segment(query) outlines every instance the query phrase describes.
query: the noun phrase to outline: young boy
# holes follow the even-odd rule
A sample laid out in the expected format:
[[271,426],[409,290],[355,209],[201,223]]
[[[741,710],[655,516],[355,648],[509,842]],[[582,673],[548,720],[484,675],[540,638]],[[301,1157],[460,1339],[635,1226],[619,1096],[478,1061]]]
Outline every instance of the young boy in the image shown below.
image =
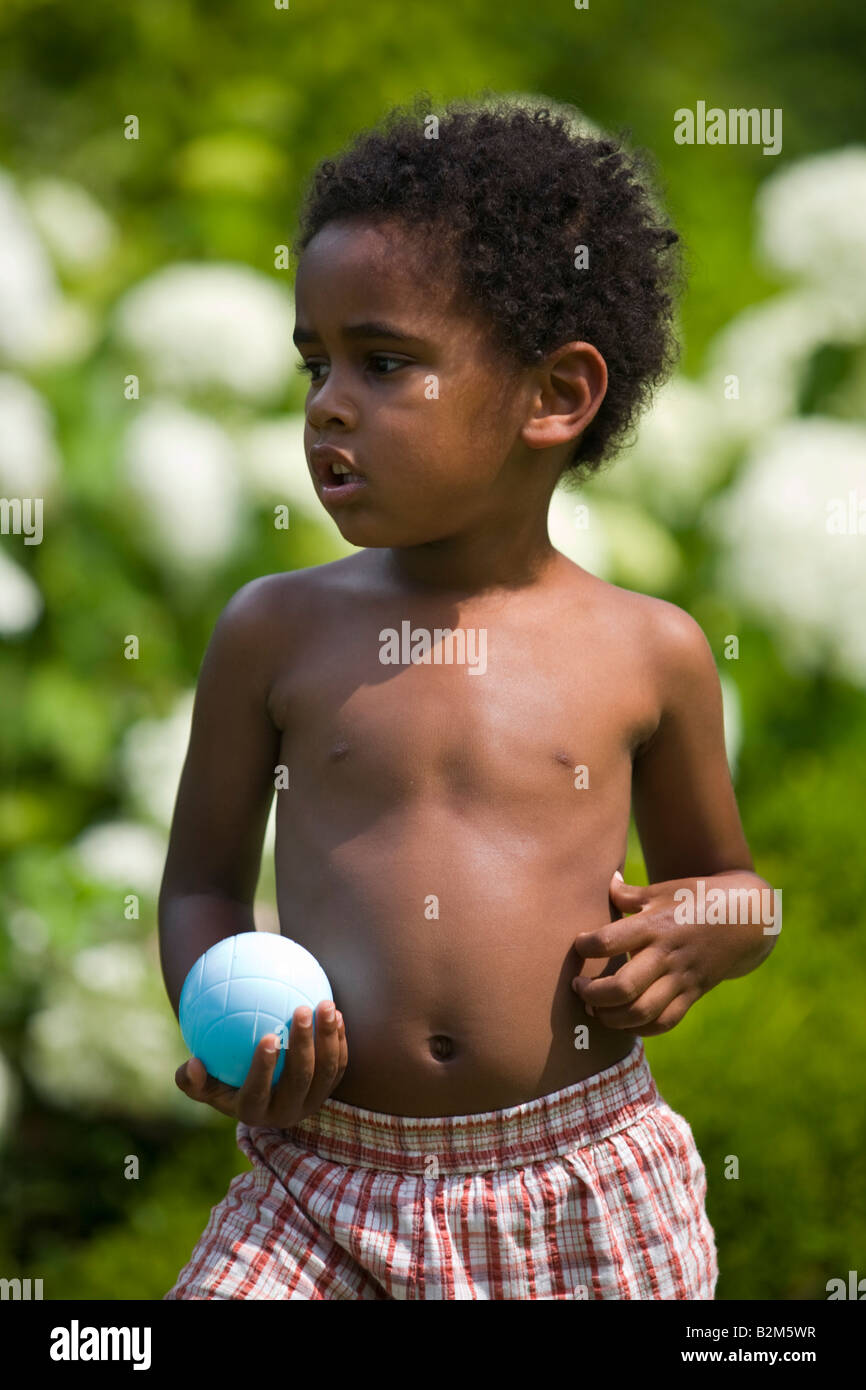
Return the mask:
[[[703,992],[762,963],[775,939],[761,925],[683,926],[675,892],[767,888],[753,870],[728,773],[717,668],[701,628],[676,606],[604,583],[551,548],[545,519],[559,476],[584,477],[613,454],[672,359],[673,232],[658,220],[634,159],[614,142],[583,137],[560,114],[499,103],[452,105],[436,124],[420,98],[317,170],[304,208],[296,285],[297,341],[310,376],[304,442],[317,497],[358,553],[330,565],[257,579],[235,594],[218,621],[201,672],[159,903],[163,974],[175,1012],[187,970],[218,939],[255,928],[252,904],[277,768],[290,772],[277,801],[276,878],[281,930],[319,958],[339,1009],[296,1010],[283,1077],[271,1092],[277,1038],[262,1039],[243,1087],[223,1086],[191,1059],[175,1078],[186,1094],[231,1116],[252,1169],[235,1178],[166,1299],[713,1299],[718,1272],[714,1235],[705,1210],[706,1173],[688,1124],[657,1092],[641,1039],[674,1028]],[[651,887],[621,882],[632,803]]]

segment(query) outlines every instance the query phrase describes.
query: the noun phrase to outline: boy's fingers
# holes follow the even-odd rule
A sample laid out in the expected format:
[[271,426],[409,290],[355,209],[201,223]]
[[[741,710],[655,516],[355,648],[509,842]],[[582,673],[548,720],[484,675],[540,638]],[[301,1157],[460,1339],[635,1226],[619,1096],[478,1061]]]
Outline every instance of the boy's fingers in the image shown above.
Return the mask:
[[575,937],[573,943],[575,952],[584,959],[607,958],[640,950],[652,941],[653,933],[647,918],[640,913],[607,923],[592,931],[582,932]]
[[237,1095],[237,1089],[226,1085],[208,1074],[200,1059],[193,1058],[178,1068],[175,1077],[176,1083],[185,1094],[194,1100],[212,1105],[222,1113],[235,1116],[235,1099]]
[[609,885],[609,896],[629,912],[638,912],[653,899],[653,885],[636,885],[628,884],[614,876]]
[[215,1078],[210,1077],[203,1062],[197,1058],[191,1058],[177,1069],[175,1077],[176,1083],[190,1098],[200,1100],[208,1099],[208,1093],[213,1085],[219,1085]]
[[[315,1072],[315,1050],[312,1021],[312,1010],[300,1006],[293,1013],[289,1034],[288,1049],[281,1076],[270,1094],[268,1122],[279,1129],[298,1122]],[[309,1014],[309,1022],[304,1021]]]
[[[313,1026],[296,1028],[297,1010],[290,1034],[289,1054],[284,1071],[273,1093],[271,1116],[269,1122],[279,1128],[286,1128],[307,1115],[315,1113],[336,1083],[340,1072],[340,1033],[336,1018],[328,1022],[324,1015],[326,1003],[318,1005],[314,1038]],[[292,1068],[287,1085],[282,1086]]]
[[193,1096],[205,1082],[206,1072],[201,1062],[193,1057],[176,1069],[175,1080],[177,1085],[185,1094]]
[[[176,1070],[175,1083],[192,1099],[211,1105],[222,1113],[248,1124],[269,1123],[281,1128],[295,1123],[305,1114],[314,1113],[339,1082],[347,1066],[348,1054],[344,1023],[338,1010],[330,1023],[324,1018],[325,1002],[320,1005],[314,1035],[311,1010],[309,1022],[304,1022],[304,1008],[298,1008],[293,1016],[288,1051],[280,1080],[272,1086],[273,1071],[279,1055],[279,1036],[272,1034],[261,1039],[256,1049],[246,1078],[241,1088],[230,1087],[210,1076],[200,1059],[192,1058]],[[270,1039],[278,1047],[270,1054],[265,1046]]]
[[[271,1102],[272,1080],[273,1071],[279,1055],[278,1039],[275,1034],[267,1034],[260,1040],[255,1050],[247,1076],[237,1095],[237,1118],[246,1124],[259,1124],[265,1120]],[[273,1050],[269,1050],[268,1044],[273,1045]]]
[[326,1007],[324,1003],[319,1005],[316,1023],[316,1048],[315,1071],[305,1103],[305,1113],[315,1113],[334,1088],[340,1075],[341,1047],[341,1037],[335,1009],[334,1016],[329,1022],[326,1018],[324,1011]]

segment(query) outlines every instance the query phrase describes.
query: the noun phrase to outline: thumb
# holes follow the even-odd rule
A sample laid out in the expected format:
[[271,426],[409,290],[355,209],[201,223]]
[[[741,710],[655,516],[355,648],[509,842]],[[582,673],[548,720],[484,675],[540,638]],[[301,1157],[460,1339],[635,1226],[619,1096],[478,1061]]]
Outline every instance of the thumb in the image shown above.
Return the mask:
[[196,1058],[191,1058],[176,1071],[176,1083],[186,1094],[196,1096],[204,1089],[207,1079],[207,1071],[200,1059]]
[[650,901],[650,888],[646,885],[633,885],[625,883],[621,873],[617,870],[612,877],[609,889],[609,897],[622,909],[629,912],[639,912],[644,905]]

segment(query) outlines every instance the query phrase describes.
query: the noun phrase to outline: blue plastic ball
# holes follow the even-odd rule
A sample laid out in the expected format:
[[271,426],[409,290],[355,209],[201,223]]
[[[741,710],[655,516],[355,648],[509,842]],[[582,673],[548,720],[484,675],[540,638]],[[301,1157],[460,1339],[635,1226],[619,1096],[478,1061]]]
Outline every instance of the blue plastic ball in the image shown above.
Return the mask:
[[233,1087],[240,1087],[246,1078],[257,1044],[266,1033],[275,1033],[281,1043],[273,1076],[274,1085],[282,1073],[294,1009],[307,1004],[313,1011],[321,1000],[334,1000],[326,973],[312,954],[296,942],[275,933],[252,931],[228,937],[215,944],[195,962],[184,982],[179,1003],[179,1025],[190,1055],[201,1059],[210,1075]]

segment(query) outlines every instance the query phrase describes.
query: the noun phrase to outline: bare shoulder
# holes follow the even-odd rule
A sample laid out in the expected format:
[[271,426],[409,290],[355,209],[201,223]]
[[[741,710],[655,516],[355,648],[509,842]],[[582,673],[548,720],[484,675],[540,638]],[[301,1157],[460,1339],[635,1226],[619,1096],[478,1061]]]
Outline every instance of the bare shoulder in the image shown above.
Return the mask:
[[642,633],[642,640],[670,656],[676,656],[679,651],[687,656],[689,651],[701,651],[709,645],[702,628],[688,612],[666,599],[658,599],[649,594],[642,594],[635,589],[622,589],[619,584],[611,584],[594,574],[588,574],[589,590],[598,608],[620,624]]
[[352,555],[335,561],[291,571],[280,572],[262,576],[248,582],[234,593],[222,611],[219,622],[237,632],[247,631],[260,633],[274,623],[284,629],[287,623],[309,621],[310,605],[317,599],[350,587],[357,587],[363,583],[364,566],[359,555]]
[[628,591],[619,591],[627,595],[632,619],[644,633],[644,639],[654,654],[662,661],[680,667],[695,662],[701,663],[713,659],[707,638],[701,626],[687,611],[671,602],[647,595]]
[[292,650],[300,650],[310,627],[319,620],[321,610],[315,599],[346,582],[345,560],[319,566],[261,576],[244,584],[230,597],[217,618],[202,665],[200,680],[224,685],[229,681],[261,695],[269,692],[278,663],[291,657]]
[[624,641],[661,674],[667,673],[678,679],[691,675],[699,679],[715,671],[715,661],[707,638],[700,624],[686,611],[672,602],[621,587],[587,574],[587,592],[607,631],[615,634],[618,641]]

